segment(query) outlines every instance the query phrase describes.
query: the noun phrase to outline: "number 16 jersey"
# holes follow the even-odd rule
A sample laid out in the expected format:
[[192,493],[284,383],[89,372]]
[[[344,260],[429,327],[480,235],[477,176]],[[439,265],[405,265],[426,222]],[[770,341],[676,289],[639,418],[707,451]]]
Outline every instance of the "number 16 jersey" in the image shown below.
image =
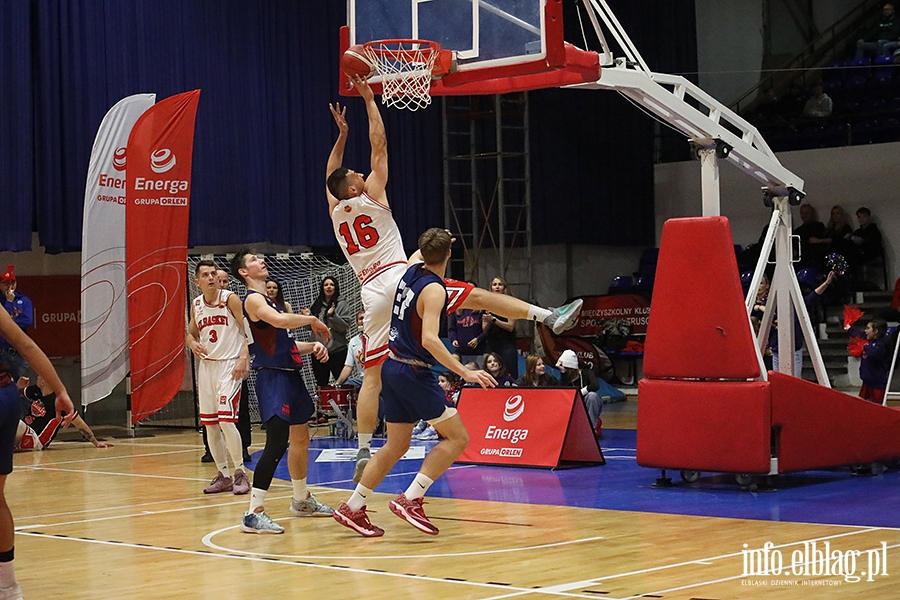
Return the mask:
[[399,230],[393,218],[390,208],[364,194],[340,201],[331,214],[335,235],[347,259],[363,286],[374,279],[383,272],[398,265],[406,265],[407,260]]

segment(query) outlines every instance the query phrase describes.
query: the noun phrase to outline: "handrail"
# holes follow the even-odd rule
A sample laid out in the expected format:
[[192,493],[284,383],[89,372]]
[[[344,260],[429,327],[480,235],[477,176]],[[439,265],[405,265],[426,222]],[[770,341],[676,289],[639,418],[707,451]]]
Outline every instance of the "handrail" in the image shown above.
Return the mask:
[[736,113],[741,113],[743,103],[752,95],[752,99],[743,106],[743,110],[752,109],[760,102],[759,90],[780,87],[773,82],[781,77],[780,86],[787,88],[787,82],[794,80],[795,75],[785,75],[799,69],[804,69],[819,62],[829,51],[833,51],[837,44],[837,40],[844,40],[849,33],[858,29],[869,19],[881,9],[881,2],[872,4],[870,0],[864,0],[835,22],[802,49],[793,57],[753,86],[730,106]]

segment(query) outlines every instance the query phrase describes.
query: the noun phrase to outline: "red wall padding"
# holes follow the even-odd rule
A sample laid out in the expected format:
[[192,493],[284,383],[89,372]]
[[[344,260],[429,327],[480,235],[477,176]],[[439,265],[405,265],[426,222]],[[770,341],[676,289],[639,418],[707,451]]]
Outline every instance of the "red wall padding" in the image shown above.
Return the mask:
[[647,378],[704,379],[752,379],[761,376],[752,333],[746,310],[728,220],[723,217],[668,219],[663,229],[646,339],[643,372]]
[[769,380],[772,390],[772,425],[781,427],[779,461],[779,472],[790,472],[819,468],[870,463],[900,458],[900,411],[790,376],[769,371]]
[[768,473],[770,466],[770,388],[768,382],[699,382],[643,379],[638,386],[637,463],[644,467],[755,474]]

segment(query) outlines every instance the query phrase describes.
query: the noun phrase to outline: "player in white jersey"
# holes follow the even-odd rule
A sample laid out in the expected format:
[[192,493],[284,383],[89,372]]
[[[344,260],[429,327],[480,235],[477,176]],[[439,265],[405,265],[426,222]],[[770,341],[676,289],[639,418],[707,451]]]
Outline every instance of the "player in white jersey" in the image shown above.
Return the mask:
[[[358,483],[370,455],[370,442],[377,419],[378,398],[381,387],[381,364],[386,359],[393,298],[398,284],[404,273],[407,260],[399,230],[393,218],[385,189],[388,178],[388,155],[385,129],[373,92],[366,81],[359,77],[352,77],[351,82],[366,102],[371,152],[370,161],[371,172],[368,177],[342,166],[343,157],[348,131],[344,108],[338,105],[328,105],[340,132],[328,160],[326,169],[327,185],[326,194],[336,237],[345,255],[362,283],[361,295],[365,311],[364,364],[365,371],[357,405],[357,416],[359,448],[353,480]],[[531,305],[513,297],[489,292],[455,280],[446,280],[449,300],[447,310],[451,312],[461,308],[484,310],[512,319],[534,319],[542,321],[558,333],[574,325],[582,303],[581,299],[553,310]]]
[[[203,293],[191,302],[191,316],[185,340],[186,347],[192,351],[199,361],[197,380],[201,424],[205,427],[210,451],[219,471],[209,486],[204,489],[205,494],[231,491],[235,494],[247,494],[250,490],[250,483],[243,465],[243,448],[240,435],[236,427],[242,383],[249,373],[249,354],[244,331],[242,305],[238,295],[219,287],[216,264],[209,260],[201,260],[195,270],[195,281]],[[230,475],[227,458],[230,454],[234,470],[234,478]]]

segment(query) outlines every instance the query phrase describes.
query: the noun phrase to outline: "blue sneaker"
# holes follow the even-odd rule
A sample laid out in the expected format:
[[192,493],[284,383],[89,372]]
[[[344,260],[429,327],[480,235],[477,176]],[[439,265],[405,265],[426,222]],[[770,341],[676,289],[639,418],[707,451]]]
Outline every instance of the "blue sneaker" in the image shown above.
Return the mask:
[[438,433],[434,427],[428,426],[423,432],[415,436],[415,439],[422,441],[426,441],[435,440],[439,439]]
[[412,433],[413,437],[417,436],[427,429],[428,425],[426,421],[420,420],[418,424],[414,428]]
[[275,522],[268,516],[266,512],[261,512],[249,512],[244,514],[240,530],[247,533],[268,534],[279,534],[284,533],[285,528]]

